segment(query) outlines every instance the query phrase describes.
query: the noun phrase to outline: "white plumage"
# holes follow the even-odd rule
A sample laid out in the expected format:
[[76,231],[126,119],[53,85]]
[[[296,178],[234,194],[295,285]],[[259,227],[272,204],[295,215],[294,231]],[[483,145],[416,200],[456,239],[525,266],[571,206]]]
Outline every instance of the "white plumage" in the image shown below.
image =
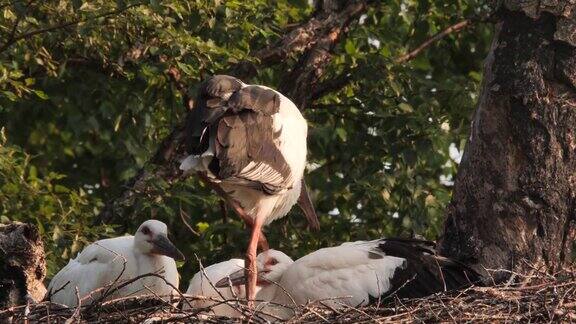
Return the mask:
[[[191,280],[188,288],[186,292],[187,295],[206,297],[208,299],[190,301],[191,306],[195,308],[202,308],[211,307],[211,313],[218,316],[239,317],[241,314],[232,307],[228,305],[224,304],[212,307],[211,306],[217,304],[219,301],[236,299],[241,300],[246,300],[245,288],[243,285],[231,286],[214,289],[214,285],[220,280],[239,270],[244,269],[244,259],[230,259],[230,260],[211,265],[204,268],[204,272],[200,271],[195,274]],[[184,302],[184,310],[190,307]]]
[[374,242],[355,242],[341,245],[337,247],[323,248],[294,261],[282,252],[272,249],[260,254],[257,259],[259,272],[266,281],[279,283],[277,285],[264,283],[255,299],[269,301],[290,306],[307,304],[307,302],[326,299],[325,303],[335,308],[340,308],[344,305],[358,306],[367,304],[371,296],[379,296],[390,289],[390,278],[394,273],[395,269],[403,265],[404,259],[393,257],[388,257],[384,259],[369,259],[368,253]]
[[[326,300],[327,304],[333,307],[339,308],[343,305],[356,306],[367,304],[371,296],[377,297],[388,291],[391,285],[390,278],[394,275],[395,269],[402,266],[405,260],[397,257],[388,257],[380,259],[371,259],[367,256],[373,242],[356,242],[352,244],[345,244],[341,246],[321,249],[299,259],[285,270],[278,283],[284,287],[297,304],[301,305],[311,301],[332,298],[340,298],[342,299]],[[269,285],[257,295],[257,299],[272,300],[287,305],[293,304],[291,298],[281,289],[275,285]],[[276,251],[270,251],[270,255],[281,261],[283,252]]]
[[[280,93],[268,87],[257,85],[252,85],[259,88],[272,91],[280,97],[279,112],[273,115],[273,130],[279,134],[274,143],[286,161],[291,173],[291,179],[286,187],[277,194],[270,195],[241,181],[236,177],[229,179],[219,179],[210,171],[209,166],[215,155],[214,147],[215,137],[210,138],[208,150],[199,155],[190,155],[181,162],[180,169],[187,173],[195,171],[206,172],[210,179],[221,186],[234,199],[239,202],[246,213],[256,221],[257,217],[262,218],[263,225],[267,225],[276,219],[284,217],[297,202],[301,191],[301,181],[303,177],[306,163],[307,147],[307,122],[293,102]],[[256,179],[261,174],[273,174],[262,182],[280,182],[281,175],[273,171],[269,165],[261,163],[255,168],[256,162],[251,162],[240,172],[245,178]],[[242,83],[242,88],[249,86]]]
[[[127,236],[101,240],[89,245],[53,277],[48,288],[48,295],[51,301],[73,307],[77,306],[79,295],[82,305],[89,304],[94,300],[99,298],[106,288],[113,284],[115,286],[140,275],[151,273],[157,273],[163,276],[173,286],[178,287],[179,277],[174,259],[183,260],[183,254],[167,239],[167,226],[162,222],[155,220],[150,220],[143,223],[134,236]],[[122,288],[112,295],[108,299],[119,297],[148,294],[152,292],[161,296],[169,295],[173,292],[173,288],[166,284],[163,279],[155,277],[146,277]]]
[[318,222],[305,188],[302,182],[306,163],[307,147],[307,123],[297,107],[290,100],[280,93],[268,87],[256,85],[247,85],[234,77],[223,75],[217,75],[206,80],[201,87],[193,109],[188,117],[187,126],[187,137],[189,156],[182,161],[180,168],[185,174],[196,172],[204,175],[221,189],[228,200],[240,205],[241,210],[235,209],[253,229],[246,255],[250,274],[247,286],[249,300],[254,297],[256,275],[255,260],[262,227],[287,214],[295,203],[300,202],[306,215],[313,227],[317,227]]
[[[293,306],[319,300],[336,309],[348,306],[356,307],[364,305],[394,293],[400,297],[420,297],[444,290],[458,289],[478,280],[477,274],[473,270],[458,262],[435,255],[428,241],[383,239],[383,240],[349,242],[336,247],[324,248],[311,253],[295,261],[282,252],[275,250],[268,250],[258,255],[257,260],[260,290],[257,295],[256,300],[271,301],[277,304],[289,306],[285,307],[263,303],[259,306],[269,312],[283,318],[290,318],[293,314]],[[229,276],[233,284],[241,284],[245,278],[243,270]],[[218,288],[225,285],[229,279],[222,279],[217,284]]]

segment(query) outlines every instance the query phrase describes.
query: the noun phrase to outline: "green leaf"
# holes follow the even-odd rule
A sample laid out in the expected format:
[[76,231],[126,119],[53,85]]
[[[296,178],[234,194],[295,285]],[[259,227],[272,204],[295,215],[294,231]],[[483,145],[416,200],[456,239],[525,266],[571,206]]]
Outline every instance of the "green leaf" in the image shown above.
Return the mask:
[[11,101],[17,101],[18,99],[18,98],[13,92],[9,91],[3,91],[2,93]]
[[402,90],[400,86],[397,82],[392,79],[389,79],[389,84],[394,91],[396,95],[396,96],[400,96],[402,94]]
[[33,90],[33,93],[39,98],[44,100],[48,100],[49,98],[48,96],[44,91],[40,90]]
[[54,191],[57,193],[68,193],[70,190],[66,187],[58,184],[54,186]]
[[414,111],[411,105],[410,105],[406,103],[401,103],[397,106],[401,109],[400,110],[406,113],[412,113]]
[[356,53],[356,47],[353,41],[349,39],[347,39],[345,45],[345,50],[347,54],[352,55]]
[[346,141],[347,137],[347,133],[345,129],[343,128],[337,128],[336,131],[336,133],[340,139],[344,142]]
[[28,179],[31,180],[36,180],[38,176],[37,173],[37,168],[35,166],[31,166],[29,170]]
[[198,232],[203,233],[211,226],[208,223],[204,222],[199,222],[196,224],[198,231]]

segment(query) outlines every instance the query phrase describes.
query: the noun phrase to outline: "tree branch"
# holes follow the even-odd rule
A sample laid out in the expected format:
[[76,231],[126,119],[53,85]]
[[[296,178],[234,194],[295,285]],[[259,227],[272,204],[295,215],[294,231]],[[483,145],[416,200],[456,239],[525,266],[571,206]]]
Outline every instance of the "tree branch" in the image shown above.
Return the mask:
[[405,63],[411,60],[421,53],[424,50],[443,38],[452,33],[457,32],[467,27],[471,24],[471,19],[466,19],[455,24],[448,27],[427,40],[419,46],[414,49],[408,53],[398,58],[395,62],[399,64]]
[[287,74],[280,85],[280,90],[295,102],[300,109],[305,109],[310,101],[315,90],[318,82],[325,72],[325,68],[332,59],[332,52],[335,46],[346,32],[350,23],[360,17],[367,7],[367,1],[347,1],[346,3],[335,7],[334,3],[330,2],[329,8],[323,8],[319,10],[318,17],[324,19],[325,23],[320,32],[316,33],[316,39],[309,43],[313,45],[305,51],[299,60],[292,72]]
[[[6,45],[7,44],[11,42],[15,39],[16,35],[17,28],[22,19],[26,13],[27,13],[30,6],[35,0],[30,0],[26,5],[25,11],[24,15],[17,15],[16,19],[8,35],[8,40],[6,41]],[[9,4],[11,5],[15,3],[16,2]]]
[[347,70],[336,77],[319,84],[312,92],[311,101],[314,101],[321,98],[327,94],[341,89],[350,83],[352,74],[351,70]]
[[[450,26],[427,40],[415,49],[397,59],[396,63],[400,64],[408,62],[414,58],[427,48],[448,35],[452,33],[457,32],[469,26],[477,20],[484,20],[482,19],[465,19],[465,20]],[[315,89],[314,88],[310,97],[310,101],[314,101],[329,93],[340,90],[348,84],[351,80],[352,70],[347,70],[340,75],[317,85]]]
[[[302,53],[299,62],[293,70],[281,83],[279,88],[302,109],[311,97],[310,88],[314,86],[325,71],[324,67],[332,60],[331,51],[345,32],[348,25],[366,10],[367,1],[349,0],[339,9],[332,7],[318,10],[309,20],[292,29],[280,40],[273,45],[261,50],[254,52],[253,56],[257,59],[258,63],[241,62],[231,66],[226,72],[246,81],[257,74],[256,65],[267,67],[283,63],[287,57]],[[158,149],[149,163],[156,165],[153,171],[148,171],[144,168],[139,171],[136,176],[129,181],[124,192],[117,198],[107,203],[105,207],[97,218],[95,223],[106,223],[114,221],[129,220],[124,213],[132,203],[136,193],[146,188],[146,182],[153,178],[177,179],[180,172],[178,168],[178,159],[184,155],[185,128],[183,120],[172,131],[168,137],[163,140]],[[180,79],[180,74],[176,68],[169,68],[167,74],[175,88],[182,94],[184,106],[188,109],[192,109],[192,101],[187,94],[187,88]]]
[[78,19],[71,21],[35,30],[11,37],[5,44],[0,47],[0,54],[6,50],[11,46],[20,40],[28,38],[36,35],[45,33],[75,25],[85,22],[104,17],[106,17],[121,13],[127,10],[144,4],[144,2],[139,2],[117,9],[84,19]]

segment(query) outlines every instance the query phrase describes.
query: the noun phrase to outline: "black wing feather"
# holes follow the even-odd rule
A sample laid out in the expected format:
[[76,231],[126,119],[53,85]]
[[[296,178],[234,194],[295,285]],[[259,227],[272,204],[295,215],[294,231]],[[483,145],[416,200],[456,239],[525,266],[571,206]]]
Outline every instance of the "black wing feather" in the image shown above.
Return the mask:
[[215,75],[202,83],[195,101],[194,107],[187,116],[186,127],[186,144],[188,153],[197,155],[201,154],[207,150],[209,146],[208,128],[219,121],[219,119],[227,111],[225,96],[226,94],[233,93],[241,89],[242,85],[240,79],[225,75]]
[[402,258],[406,260],[405,266],[397,268],[391,279],[391,288],[386,295],[394,294],[400,298],[417,298],[426,296],[446,290],[454,290],[463,288],[471,285],[480,283],[480,275],[470,267],[457,261],[436,255],[433,242],[414,239],[384,239],[380,241],[378,249],[387,255]]

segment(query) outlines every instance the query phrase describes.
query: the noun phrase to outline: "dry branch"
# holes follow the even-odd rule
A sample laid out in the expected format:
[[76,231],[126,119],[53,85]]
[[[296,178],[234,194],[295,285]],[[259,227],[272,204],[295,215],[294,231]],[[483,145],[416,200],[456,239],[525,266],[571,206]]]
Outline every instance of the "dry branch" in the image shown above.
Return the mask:
[[[551,274],[540,270],[526,274],[517,273],[516,283],[490,287],[474,287],[461,291],[442,293],[419,299],[401,300],[393,297],[382,300],[379,306],[349,307],[337,311],[325,305],[324,301],[317,301],[293,309],[296,316],[289,320],[290,323],[327,323],[406,322],[570,322],[576,321],[576,267]],[[0,322],[5,322],[11,318],[13,322],[34,321],[53,322],[64,321],[73,317],[89,323],[137,322],[153,318],[157,322],[178,322],[189,321],[207,323],[237,323],[239,319],[220,317],[210,314],[210,308],[223,304],[233,305],[256,323],[263,323],[270,315],[258,311],[252,312],[236,300],[221,300],[203,297],[179,294],[173,301],[183,303],[198,300],[213,300],[216,304],[206,308],[195,308],[183,310],[168,303],[157,296],[123,298],[101,303],[96,307],[67,308],[57,304],[47,302],[26,306],[26,305],[0,310]]]

